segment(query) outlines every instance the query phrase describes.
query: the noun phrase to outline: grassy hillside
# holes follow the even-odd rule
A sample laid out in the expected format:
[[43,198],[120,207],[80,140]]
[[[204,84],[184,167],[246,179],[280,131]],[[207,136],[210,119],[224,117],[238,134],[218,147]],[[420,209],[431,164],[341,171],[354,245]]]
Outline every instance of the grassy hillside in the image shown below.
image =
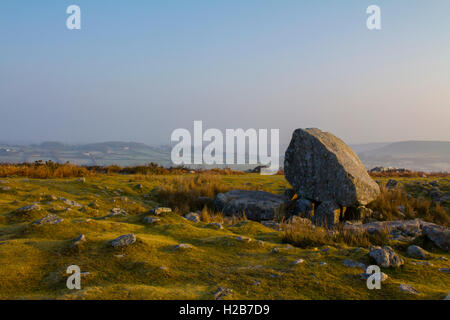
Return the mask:
[[[152,217],[150,210],[159,204],[177,206],[179,211],[196,210],[195,196],[210,196],[232,189],[246,189],[263,190],[281,194],[288,185],[283,176],[261,176],[257,174],[235,175],[102,175],[87,177],[84,181],[76,179],[46,179],[2,178],[0,184],[0,299],[212,299],[219,287],[231,289],[225,299],[442,299],[450,290],[450,276],[438,269],[450,267],[450,255],[432,247],[427,248],[431,253],[430,265],[417,264],[418,260],[406,257],[402,246],[395,249],[407,260],[403,268],[383,270],[389,277],[380,290],[368,290],[365,281],[360,279],[361,268],[346,267],[341,261],[348,259],[368,264],[368,248],[337,243],[331,245],[300,248],[283,243],[283,232],[274,230],[259,223],[236,218],[229,219],[207,212],[202,215],[203,221],[196,223],[184,219],[178,212],[162,214],[158,223],[148,224],[143,222],[144,217]],[[74,264],[80,266],[83,273],[81,290],[66,289],[66,267]],[[119,236],[131,233],[136,234],[137,241],[128,247],[114,249],[110,242]],[[37,225],[32,223],[50,213],[65,219],[59,224]],[[420,294],[414,295],[400,291],[399,284],[411,284]],[[34,203],[38,204],[41,209],[19,214],[17,209]],[[120,208],[128,212],[126,216],[106,217],[112,208]],[[70,248],[77,237],[84,234],[87,240],[75,248]],[[409,178],[403,181],[407,186],[410,181],[428,182],[430,178]],[[220,221],[224,228],[218,229],[207,222]],[[449,187],[448,179],[441,178],[442,189]],[[176,249],[182,243],[193,246],[186,249]],[[419,196],[420,190],[410,190]],[[303,263],[293,264],[303,258]]]

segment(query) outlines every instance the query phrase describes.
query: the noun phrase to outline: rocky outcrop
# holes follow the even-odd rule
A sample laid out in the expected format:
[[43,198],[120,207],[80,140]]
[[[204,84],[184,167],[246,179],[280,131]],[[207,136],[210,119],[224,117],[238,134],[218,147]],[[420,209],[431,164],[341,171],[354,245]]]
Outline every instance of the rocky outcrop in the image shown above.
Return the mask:
[[65,220],[56,215],[52,214],[49,214],[43,218],[38,220],[33,223],[35,225],[56,224],[58,224]]
[[432,241],[437,246],[443,250],[448,251],[449,251],[450,245],[450,229],[435,224],[429,223],[423,227],[422,234]]
[[133,234],[126,234],[128,235],[123,235],[115,239],[111,242],[111,245],[115,248],[121,247],[125,247],[130,245],[136,242],[136,236]]
[[187,214],[183,217],[188,220],[196,223],[200,222],[200,215],[197,213],[192,212]]
[[37,211],[41,210],[41,208],[38,204],[34,203],[34,204],[27,205],[20,208],[15,211],[15,212],[20,214],[21,213],[27,213],[33,211]]
[[271,220],[277,217],[281,217],[285,215],[286,205],[286,199],[285,197],[261,191],[233,190],[226,193],[219,193],[216,197],[214,204],[217,210],[222,212],[228,216],[242,216],[245,212],[245,216],[250,220],[258,221]]
[[382,267],[388,268],[393,267],[398,267],[404,264],[404,260],[390,247],[389,246],[388,246],[381,247],[376,247],[372,250],[369,253],[369,257],[371,257],[376,263],[378,265]]
[[418,259],[428,259],[426,258],[430,255],[429,254],[427,251],[416,245],[412,245],[407,248],[407,253],[410,257]]
[[370,233],[383,232],[387,232],[393,240],[408,242],[419,236],[424,236],[434,243],[438,247],[444,251],[448,251],[450,246],[450,230],[442,226],[419,219],[412,220],[379,221],[363,224],[358,224],[346,222],[343,227],[346,230],[358,232],[365,231]]
[[144,223],[149,224],[153,224],[161,221],[161,219],[154,217],[145,217],[143,220]]
[[416,295],[420,293],[411,286],[412,285],[404,284],[400,284],[399,287],[400,290],[404,292]]
[[293,134],[290,144],[285,154],[284,170],[286,178],[300,197],[316,202],[330,201],[342,207],[365,205],[374,200],[380,192],[379,186],[368,174],[362,163],[352,149],[341,140],[330,133],[324,132],[318,129],[297,129]]

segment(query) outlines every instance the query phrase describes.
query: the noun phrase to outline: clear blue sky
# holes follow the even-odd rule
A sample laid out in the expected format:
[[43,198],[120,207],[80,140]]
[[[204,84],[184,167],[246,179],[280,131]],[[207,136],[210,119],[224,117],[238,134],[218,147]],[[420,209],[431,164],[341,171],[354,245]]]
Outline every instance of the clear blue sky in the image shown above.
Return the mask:
[[[252,0],[203,1],[198,0],[160,1],[41,0],[35,1],[0,0],[0,140],[83,142],[118,140],[143,142],[151,144],[168,143],[173,128],[192,128],[193,120],[202,120],[206,128],[280,128],[282,142],[287,143],[293,129],[300,127],[317,127],[334,133],[350,143],[407,140],[450,140],[450,0],[421,1],[407,0],[280,1]],[[366,7],[372,4],[380,5],[382,12],[382,31],[369,31],[366,27]],[[82,12],[82,31],[66,30],[66,8],[72,4],[80,5]]]

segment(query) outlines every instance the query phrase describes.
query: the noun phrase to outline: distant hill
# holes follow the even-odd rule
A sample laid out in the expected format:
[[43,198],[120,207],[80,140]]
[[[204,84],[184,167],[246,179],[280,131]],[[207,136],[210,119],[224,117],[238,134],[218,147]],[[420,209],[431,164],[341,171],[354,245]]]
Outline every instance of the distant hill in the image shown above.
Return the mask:
[[450,172],[450,142],[438,141],[405,141],[403,142],[397,142],[384,145],[374,148],[367,149],[363,151],[357,152],[361,160],[367,168],[378,166],[405,168],[413,170],[432,171],[445,171]]
[[388,145],[391,143],[368,143],[366,144],[360,144],[350,145],[351,148],[358,154],[364,152],[374,150]]
[[151,162],[155,162],[167,166],[171,165],[170,160],[170,147],[162,146],[151,147],[142,143],[130,142],[108,142],[77,145],[70,145],[57,142],[44,142],[44,143],[25,146],[17,145],[0,145],[0,162],[7,163],[11,163],[32,162],[40,160],[46,161],[49,160],[61,163],[69,162],[81,165],[110,165],[115,164],[123,166],[128,166],[144,164]]
[[[0,143],[0,163],[16,163],[52,160],[59,163],[69,162],[81,165],[98,165],[102,166],[116,164],[122,166],[142,165],[153,161],[164,166],[172,166],[170,158],[171,146],[167,145],[155,146],[149,146],[143,143],[114,141],[98,143],[72,145],[55,142],[46,142],[39,144],[23,145]],[[450,172],[450,142],[434,141],[405,141],[392,143],[375,143],[351,145],[352,149],[356,152],[367,169],[379,166],[404,168],[423,171],[445,171]],[[283,166],[285,146],[280,148],[280,165]],[[230,166],[234,169],[244,170],[255,166]]]

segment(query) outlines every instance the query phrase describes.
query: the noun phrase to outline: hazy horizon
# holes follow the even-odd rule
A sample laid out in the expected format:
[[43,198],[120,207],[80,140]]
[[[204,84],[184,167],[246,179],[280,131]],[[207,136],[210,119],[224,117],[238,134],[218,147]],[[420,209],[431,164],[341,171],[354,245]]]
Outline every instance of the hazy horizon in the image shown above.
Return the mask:
[[[382,143],[401,141],[450,141],[450,34],[441,30],[450,30],[450,1],[435,0],[432,6],[426,1],[349,0],[344,3],[333,1],[310,2],[288,1],[229,1],[220,3],[202,0],[191,3],[172,1],[151,1],[117,2],[80,0],[75,3],[82,9],[82,29],[70,31],[65,27],[66,8],[75,2],[46,0],[32,3],[4,0],[0,4],[0,36],[2,43],[0,66],[0,141],[55,141],[72,144],[112,141],[133,141],[153,145],[170,145],[170,133],[177,128],[193,129],[193,120],[202,120],[205,128],[231,129],[240,128],[280,128],[280,143],[288,143],[293,130],[297,128],[316,127],[334,134],[349,144]],[[382,31],[369,31],[366,27],[366,8],[373,4],[380,6],[382,14]]]

